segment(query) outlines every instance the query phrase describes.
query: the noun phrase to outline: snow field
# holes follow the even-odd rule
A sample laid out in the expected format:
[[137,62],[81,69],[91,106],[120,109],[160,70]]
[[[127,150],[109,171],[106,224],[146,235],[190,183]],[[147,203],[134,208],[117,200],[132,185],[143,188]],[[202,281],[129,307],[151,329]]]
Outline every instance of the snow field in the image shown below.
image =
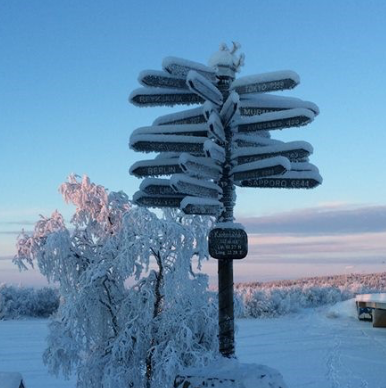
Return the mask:
[[[289,388],[386,388],[386,329],[372,327],[371,323],[357,320],[354,299],[331,306],[304,310],[299,313],[286,315],[278,318],[262,319],[237,319],[237,352],[240,362],[263,364],[278,370],[282,375]],[[41,355],[45,346],[45,338],[48,333],[46,320],[29,320],[0,321],[0,371],[14,371],[22,373],[28,388],[75,388],[75,379],[66,382],[63,378],[58,379],[48,374],[41,360]]]

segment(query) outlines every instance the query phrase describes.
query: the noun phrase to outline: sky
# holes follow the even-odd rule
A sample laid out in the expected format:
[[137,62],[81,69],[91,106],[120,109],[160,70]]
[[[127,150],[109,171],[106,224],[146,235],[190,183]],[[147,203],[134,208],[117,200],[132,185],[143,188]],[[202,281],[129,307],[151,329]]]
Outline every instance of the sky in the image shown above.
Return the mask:
[[[294,70],[300,75],[301,83],[294,90],[278,93],[311,101],[318,105],[321,113],[310,126],[275,131],[271,137],[286,141],[305,140],[315,147],[310,161],[318,166],[324,180],[323,185],[313,190],[237,189],[236,220],[246,225],[250,241],[248,257],[235,264],[235,281],[264,280],[349,272],[372,272],[386,270],[386,205],[385,164],[386,123],[382,116],[386,97],[386,52],[384,48],[386,3],[382,1],[355,1],[259,0],[210,2],[200,0],[192,2],[174,1],[63,1],[0,1],[0,228],[0,281],[26,285],[42,285],[43,279],[35,270],[20,274],[11,261],[20,229],[31,231],[40,214],[48,216],[57,208],[69,220],[74,209],[62,201],[58,188],[70,173],[87,174],[93,181],[114,191],[123,190],[131,197],[141,182],[127,173],[133,163],[147,157],[128,148],[130,133],[138,127],[149,125],[156,117],[185,108],[139,108],[127,103],[130,92],[139,86],[137,79],[139,72],[146,69],[160,70],[163,58],[170,55],[205,63],[222,43],[240,42],[246,63],[239,76],[282,70]],[[211,259],[203,268],[215,282],[216,261]]]

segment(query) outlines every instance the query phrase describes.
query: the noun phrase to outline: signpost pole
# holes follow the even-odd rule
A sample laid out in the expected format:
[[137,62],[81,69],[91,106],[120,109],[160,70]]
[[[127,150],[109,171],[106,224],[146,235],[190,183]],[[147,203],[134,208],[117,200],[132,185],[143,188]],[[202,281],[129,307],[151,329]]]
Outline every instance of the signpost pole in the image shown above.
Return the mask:
[[[219,349],[221,354],[225,357],[230,358],[235,357],[234,331],[234,312],[233,289],[233,259],[218,259],[218,287],[219,321]],[[224,206],[224,212],[218,217],[218,221],[223,222],[233,222],[234,192],[235,188],[230,177],[231,163],[231,156],[232,134],[229,123],[224,129],[226,140],[225,144],[226,158],[223,168],[223,172],[220,184],[223,190],[222,202]],[[218,87],[222,93],[224,102],[229,94],[229,86],[235,77],[219,75]]]

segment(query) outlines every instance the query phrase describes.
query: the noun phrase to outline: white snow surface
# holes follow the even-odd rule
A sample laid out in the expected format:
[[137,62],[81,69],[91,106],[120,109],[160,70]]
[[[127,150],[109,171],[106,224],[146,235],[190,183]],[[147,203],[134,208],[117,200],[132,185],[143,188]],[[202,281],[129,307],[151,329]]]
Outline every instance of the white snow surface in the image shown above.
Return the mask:
[[[307,151],[311,154],[313,152],[313,148],[311,144],[307,142],[303,141],[292,141],[294,142],[279,143],[275,143],[272,145],[268,145],[261,147],[241,147],[236,150],[232,155],[233,158],[236,158],[240,156],[253,155],[257,155],[271,153],[275,153],[294,150],[299,149],[303,149]],[[301,167],[305,167],[302,163]],[[270,141],[274,140],[269,139]]]
[[[351,300],[322,308],[302,310],[298,313],[270,319],[244,319],[236,320],[237,329],[236,336],[236,348],[238,359],[241,363],[252,363],[269,366],[279,371],[283,376],[285,382],[289,388],[386,388],[386,328],[373,328],[370,322],[359,321],[356,317],[355,300]],[[45,347],[45,338],[48,333],[47,320],[22,320],[18,321],[0,321],[0,371],[17,371],[21,373],[28,388],[75,388],[75,377],[68,382],[61,377],[58,379],[48,374],[41,360],[41,355]]]
[[19,388],[22,380],[22,377],[20,373],[16,372],[1,372],[0,370],[0,387],[3,388]]
[[186,77],[190,70],[194,70],[210,78],[211,79],[215,80],[215,71],[211,68],[204,65],[200,63],[185,59],[172,56],[169,56],[163,59],[162,64],[163,69],[177,76],[182,76]]
[[266,94],[260,94],[254,95],[248,94],[242,95],[240,103],[240,107],[250,107],[273,108],[284,109],[301,108],[311,109],[316,116],[320,113],[319,107],[315,103],[297,98],[291,97],[273,95],[265,93]]
[[[236,173],[241,172],[260,169],[266,168],[273,167],[277,165],[282,165],[285,169],[289,171],[291,168],[291,163],[287,158],[280,156],[276,156],[278,157],[274,157],[261,160],[249,163],[247,163],[234,167],[231,171],[232,174]],[[281,178],[284,175],[280,175]]]
[[311,110],[303,108],[295,108],[281,111],[265,113],[264,114],[247,117],[242,117],[235,120],[234,125],[245,124],[250,124],[269,121],[285,119],[297,117],[302,116],[308,117],[311,121],[314,119],[315,115]]
[[288,171],[283,174],[279,176],[263,177],[266,179],[272,178],[287,179],[313,179],[320,183],[320,185],[323,181],[323,179],[320,174],[316,171],[308,171],[310,170],[302,171],[294,171],[290,170],[292,171]]
[[133,131],[131,136],[142,135],[150,135],[159,134],[163,135],[174,134],[183,134],[187,132],[200,132],[208,129],[207,123],[203,123],[199,124],[183,124],[169,125],[165,125],[159,126],[161,125],[148,126],[140,127]]
[[203,114],[203,108],[201,107],[197,107],[199,108],[194,108],[185,110],[178,112],[165,115],[159,117],[153,121],[153,125],[164,125],[164,123],[167,123],[171,121],[174,121],[186,119],[190,117],[194,117]]
[[231,85],[231,89],[242,86],[266,82],[278,81],[286,79],[292,79],[296,84],[300,84],[300,79],[299,75],[295,72],[290,70],[282,70],[284,71],[279,71],[263,73],[260,74],[241,77],[233,81]]
[[318,167],[311,163],[307,162],[291,162],[291,171],[310,171],[317,172],[318,174],[319,170]]

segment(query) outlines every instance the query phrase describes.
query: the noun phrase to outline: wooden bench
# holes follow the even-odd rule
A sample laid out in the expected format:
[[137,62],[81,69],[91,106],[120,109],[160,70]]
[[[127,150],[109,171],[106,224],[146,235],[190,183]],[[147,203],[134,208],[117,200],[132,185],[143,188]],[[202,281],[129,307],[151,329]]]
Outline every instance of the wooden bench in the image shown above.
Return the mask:
[[373,327],[386,327],[386,293],[381,293],[377,294],[361,294],[356,296],[356,303],[358,314],[358,318],[362,320],[372,320],[373,324]]

